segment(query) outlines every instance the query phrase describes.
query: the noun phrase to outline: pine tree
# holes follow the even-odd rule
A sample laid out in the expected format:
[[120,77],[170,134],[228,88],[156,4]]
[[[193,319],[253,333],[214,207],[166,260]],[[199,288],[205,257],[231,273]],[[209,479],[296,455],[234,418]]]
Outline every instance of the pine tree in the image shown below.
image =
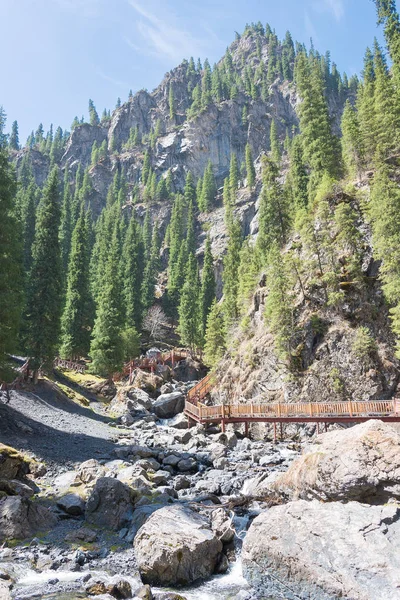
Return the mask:
[[196,191],[192,174],[190,171],[188,171],[185,182],[184,194],[185,202],[186,205],[189,206],[191,202],[195,202],[196,198]]
[[133,215],[130,220],[125,239],[122,258],[124,269],[123,288],[125,308],[126,325],[127,329],[133,326],[138,330],[140,330],[142,319],[141,286],[142,286],[144,265],[143,263],[144,253],[143,242],[141,232]]
[[360,171],[363,164],[364,155],[364,151],[357,112],[347,99],[345,104],[341,122],[342,136],[342,152],[347,174],[352,177],[360,175]]
[[56,354],[60,329],[60,322],[62,307],[62,287],[61,258],[58,234],[60,222],[59,180],[56,166],[49,176],[38,210],[35,237],[32,249],[32,255],[33,261],[30,276],[27,309],[27,349],[36,369],[41,365],[51,363]]
[[201,283],[200,305],[201,309],[201,332],[204,336],[208,316],[211,306],[215,298],[216,290],[216,284],[215,280],[213,258],[211,248],[211,241],[209,237],[207,239],[205,249]]
[[144,186],[145,184],[146,186],[149,175],[151,168],[151,164],[149,151],[147,149],[144,156],[144,158],[142,170],[142,182]]
[[15,349],[19,327],[23,296],[22,251],[20,228],[14,210],[14,198],[16,191],[16,183],[15,174],[11,166],[7,152],[3,130],[5,122],[5,116],[0,106],[0,220],[1,224],[0,231],[0,287],[1,291],[0,312],[0,374],[7,354]]
[[266,260],[272,245],[276,242],[279,244],[283,243],[288,229],[288,223],[289,219],[288,214],[287,204],[284,191],[278,179],[279,171],[275,163],[266,157],[263,157],[263,185],[260,204],[259,215],[259,231],[257,239],[257,249],[262,257]]
[[89,120],[90,124],[96,126],[100,124],[100,121],[95,107],[93,102],[90,98],[89,101]]
[[39,191],[33,179],[32,179],[27,189],[22,190],[22,196],[20,202],[20,218],[22,231],[23,253],[23,265],[26,276],[30,271],[32,263],[32,247],[35,235],[36,213],[36,208]]
[[208,212],[211,208],[213,204],[216,193],[216,186],[213,171],[212,164],[210,160],[209,160],[205,170],[203,179],[200,197],[198,198],[199,208],[202,212]]
[[291,205],[296,209],[307,207],[308,201],[308,187],[309,177],[304,162],[302,144],[300,136],[295,136],[292,141],[289,154],[290,162],[290,166],[288,175],[285,186],[285,190],[291,201]]
[[173,87],[171,83],[170,82],[169,89],[169,108],[170,120],[174,120],[176,114],[175,105],[175,99]]
[[258,279],[260,268],[259,269],[258,258],[254,246],[250,244],[247,238],[243,243],[240,251],[238,273],[238,305],[241,313],[246,310],[254,292]]
[[229,184],[233,202],[236,200],[236,196],[239,182],[239,169],[238,164],[237,157],[234,152],[231,156],[230,165],[229,180]]
[[15,120],[12,124],[11,135],[10,133],[9,144],[9,148],[16,151],[20,149],[19,138],[18,128],[18,124]]
[[272,160],[277,164],[279,164],[281,159],[281,152],[280,147],[275,120],[272,120],[271,124],[270,133],[270,138],[271,156]]
[[274,243],[270,250],[268,260],[267,283],[269,290],[265,306],[265,321],[274,336],[275,347],[279,355],[283,358],[288,358],[290,354],[291,340],[293,333],[293,315],[292,300],[290,294],[292,287],[291,279],[285,261],[280,252],[278,244]]
[[72,230],[73,230],[72,221],[72,214],[71,205],[72,201],[70,192],[67,168],[65,171],[63,201],[61,211],[61,219],[59,236],[61,255],[61,260],[63,272],[66,276],[68,269],[69,257],[71,248]]
[[242,241],[242,236],[240,224],[238,220],[232,218],[229,225],[227,250],[223,260],[223,274],[224,308],[226,323],[228,329],[239,315],[238,298],[238,272],[240,261],[240,252]]
[[156,221],[153,227],[151,246],[150,256],[145,265],[143,280],[141,288],[141,301],[144,311],[151,307],[154,301],[156,281],[159,270],[159,263],[160,243],[158,229],[158,224]]
[[221,305],[214,300],[209,313],[207,320],[205,336],[204,359],[205,364],[211,367],[215,366],[222,358],[226,349],[226,332],[224,314]]
[[399,209],[400,201],[400,191],[396,182],[390,179],[388,167],[381,165],[375,174],[369,209],[369,213],[372,226],[374,254],[376,259],[382,261],[380,268],[380,277],[384,294],[387,301],[391,306],[390,310],[392,321],[392,328],[396,336],[396,356],[400,358],[400,213]]
[[201,318],[199,300],[200,287],[197,262],[193,254],[189,254],[185,280],[183,287],[178,311],[179,315],[179,323],[178,330],[182,344],[193,351],[200,343]]
[[399,14],[396,8],[396,4],[395,0],[374,0],[377,9],[378,21],[379,24],[384,24],[384,32],[386,41],[393,64],[393,71],[396,82],[397,90],[400,82],[400,21]]
[[399,136],[400,125],[399,114],[399,110],[392,78],[389,73],[383,51],[375,39],[374,48],[374,61],[375,83],[374,97],[375,111],[375,130],[377,150],[380,157],[385,157],[389,155],[397,148],[400,141]]
[[366,161],[369,163],[374,157],[376,149],[376,133],[375,129],[376,125],[375,106],[374,93],[375,95],[375,82],[374,59],[371,49],[367,48],[364,58],[363,80],[358,90],[357,97],[357,110],[360,127],[361,137],[361,143],[365,152]]
[[245,155],[246,170],[247,178],[247,184],[250,189],[254,187],[255,183],[255,176],[256,176],[254,164],[251,149],[249,144],[246,144]]
[[89,289],[89,243],[86,218],[83,207],[72,236],[71,251],[68,268],[66,300],[61,322],[61,340],[60,355],[65,358],[74,359],[88,355],[90,347],[90,335],[93,324],[93,305]]
[[118,223],[115,224],[110,245],[109,246],[108,257],[104,267],[105,271],[100,297],[98,298],[96,316],[90,349],[90,355],[92,359],[91,371],[111,380],[114,373],[121,370],[124,356],[124,351],[122,334],[123,318],[121,311],[121,283],[119,275],[119,266],[120,244]]

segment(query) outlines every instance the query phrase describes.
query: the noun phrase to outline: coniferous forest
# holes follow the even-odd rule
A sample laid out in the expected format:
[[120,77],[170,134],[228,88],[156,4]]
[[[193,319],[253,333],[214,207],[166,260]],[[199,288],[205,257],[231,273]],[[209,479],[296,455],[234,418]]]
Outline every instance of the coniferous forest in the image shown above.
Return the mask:
[[[162,341],[203,350],[207,365],[215,366],[230,346],[237,327],[245,328],[249,304],[263,273],[269,290],[264,313],[265,327],[273,334],[276,353],[288,364],[295,360],[296,303],[300,295],[322,307],[339,311],[346,299],[348,285],[362,289],[367,285],[362,266],[364,241],[359,222],[371,229],[374,260],[380,261],[379,275],[395,339],[400,340],[399,188],[398,184],[400,57],[400,21],[393,1],[375,0],[378,20],[383,27],[388,52],[374,40],[365,52],[363,73],[359,77],[341,74],[330,57],[293,40],[290,32],[280,41],[270,25],[248,24],[215,66],[189,58],[170,73],[152,95],[143,90],[99,115],[93,101],[89,100],[88,119],[75,117],[68,132],[58,127],[45,132],[41,123],[25,142],[19,139],[17,121],[6,136],[6,114],[0,114],[1,224],[1,283],[0,352],[2,376],[6,377],[8,354],[13,353],[30,356],[36,368],[50,366],[54,358],[89,359],[92,372],[109,377],[122,368],[123,362],[139,354],[142,342]],[[222,113],[230,111],[236,134],[229,148],[199,156],[183,147],[182,135],[204,131],[220,118],[219,127],[227,127]],[[136,98],[144,96],[153,114],[145,121],[136,117]],[[244,203],[257,203],[256,227],[244,222]],[[163,341],[154,334],[154,320],[162,322]],[[252,127],[258,117],[265,129],[256,137]],[[213,251],[221,234],[224,248]],[[213,232],[216,219],[222,232]]]

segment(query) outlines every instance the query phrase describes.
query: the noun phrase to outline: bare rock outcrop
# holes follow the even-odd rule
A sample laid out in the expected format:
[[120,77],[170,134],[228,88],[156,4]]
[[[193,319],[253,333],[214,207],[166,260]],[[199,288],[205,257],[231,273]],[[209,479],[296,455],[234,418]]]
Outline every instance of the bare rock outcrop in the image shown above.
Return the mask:
[[263,592],[263,597],[275,597],[278,589],[287,599],[318,600],[336,600],[343,597],[349,600],[397,600],[400,596],[400,509],[398,505],[375,506],[362,505],[356,502],[323,504],[317,501],[308,502],[300,500],[286,505],[274,507],[258,516],[252,524],[244,542],[242,557],[245,577],[250,583]]
[[45,507],[26,498],[18,496],[9,496],[0,499],[0,540],[11,539],[24,539],[29,537],[42,530],[47,530],[54,526],[57,520],[55,516]]
[[373,502],[384,502],[391,498],[400,499],[400,434],[388,424],[375,420],[371,420],[345,430],[337,430],[319,435],[315,440],[297,460],[293,462],[288,471],[279,477],[272,486],[276,491],[292,498],[319,498],[325,500],[355,500]]

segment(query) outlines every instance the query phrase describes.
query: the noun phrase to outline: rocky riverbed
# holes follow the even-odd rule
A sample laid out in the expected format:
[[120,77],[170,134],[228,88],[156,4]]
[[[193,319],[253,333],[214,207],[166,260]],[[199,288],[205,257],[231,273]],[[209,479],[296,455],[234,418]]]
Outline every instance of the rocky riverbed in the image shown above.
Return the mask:
[[268,439],[257,440],[245,438],[240,428],[223,433],[197,425],[189,428],[182,412],[184,395],[192,384],[168,383],[155,393],[131,386],[120,388],[106,411],[79,407],[72,401],[57,402],[50,394],[14,393],[9,406],[1,406],[1,440],[19,450],[0,445],[0,597],[17,600],[38,599],[72,600],[78,598],[136,598],[162,600],[238,600],[319,599],[391,600],[400,597],[399,542],[400,435],[388,425],[373,421],[345,430],[336,429],[314,439],[308,447],[299,432],[291,440],[275,443]]

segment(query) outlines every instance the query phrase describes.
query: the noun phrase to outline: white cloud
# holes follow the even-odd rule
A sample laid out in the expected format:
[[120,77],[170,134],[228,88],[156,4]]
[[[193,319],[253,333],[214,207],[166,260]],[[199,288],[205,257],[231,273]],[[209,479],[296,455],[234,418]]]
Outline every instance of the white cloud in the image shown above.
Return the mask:
[[153,3],[153,9],[146,7],[138,0],[129,0],[129,3],[132,7],[141,17],[136,23],[137,30],[142,40],[141,44],[134,43],[130,39],[126,39],[127,43],[134,49],[146,54],[150,54],[167,61],[178,61],[191,56],[197,56],[203,54],[205,50],[205,46],[204,41],[194,38],[187,28],[180,27],[176,18],[168,7],[166,2],[162,4],[163,10],[159,4],[157,11]]
[[334,17],[336,21],[340,21],[343,17],[345,12],[344,7],[344,0],[318,0],[314,4],[314,8],[320,12],[328,12]]
[[127,82],[116,79],[110,76],[105,73],[99,68],[97,68],[96,71],[99,76],[106,81],[110,83],[114,86],[124,88],[125,90],[128,89],[129,85]]

